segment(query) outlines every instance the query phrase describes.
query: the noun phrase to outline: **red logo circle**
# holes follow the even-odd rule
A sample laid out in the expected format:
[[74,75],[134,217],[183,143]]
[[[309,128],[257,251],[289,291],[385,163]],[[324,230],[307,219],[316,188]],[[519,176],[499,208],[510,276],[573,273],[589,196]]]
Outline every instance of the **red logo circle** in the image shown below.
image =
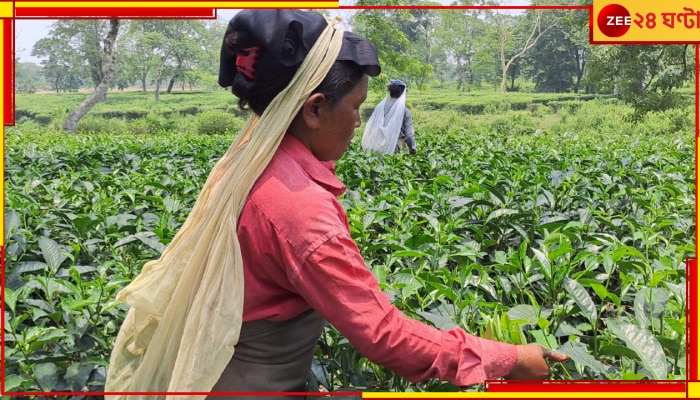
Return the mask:
[[624,7],[618,4],[609,4],[602,9],[598,15],[597,22],[599,28],[602,33],[609,37],[619,37],[625,34],[629,30],[631,23],[631,19],[629,11]]

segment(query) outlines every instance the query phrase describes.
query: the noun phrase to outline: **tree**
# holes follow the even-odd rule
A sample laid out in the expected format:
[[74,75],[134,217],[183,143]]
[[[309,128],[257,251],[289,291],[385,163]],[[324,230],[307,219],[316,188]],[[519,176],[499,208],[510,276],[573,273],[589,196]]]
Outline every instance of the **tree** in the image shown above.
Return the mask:
[[45,81],[41,78],[42,69],[39,65],[29,62],[26,63],[22,62],[18,62],[16,71],[15,72],[15,89],[17,93],[32,93],[45,85]]
[[48,59],[45,63],[47,79],[53,81],[54,85],[65,86],[55,89],[60,90],[67,86],[71,89],[76,89],[75,84],[91,81],[94,88],[100,83],[104,75],[105,57],[100,43],[108,31],[108,22],[103,20],[60,20],[52,24],[48,36],[38,41],[31,52],[33,56]]
[[197,62],[203,48],[199,43],[206,29],[201,21],[191,20],[140,20],[133,22],[135,36],[133,40],[142,41],[144,54],[149,54],[143,56],[145,62],[140,72],[144,90],[146,74],[152,71],[155,85],[155,102],[160,100],[160,89],[163,77],[169,75],[176,78],[182,74],[184,70],[190,70]]
[[[376,45],[382,67],[382,73],[378,79],[373,79],[372,83],[375,88],[383,87],[391,76],[415,82],[420,85],[431,78],[433,70],[432,66],[417,59],[412,53],[412,45],[406,34],[398,27],[407,25],[409,21],[413,19],[413,15],[406,10],[366,9],[358,12],[354,19],[355,24],[354,28],[357,33],[365,37],[371,42]],[[369,5],[398,5],[397,0],[390,0],[389,4],[385,1],[373,0],[360,0],[359,5],[365,6]]]
[[670,109],[682,106],[687,102],[683,95],[679,94],[675,89],[682,87],[684,83],[692,78],[694,66],[689,45],[624,45],[606,46],[596,46],[589,68],[588,80],[600,82],[599,84],[616,87],[621,98],[631,104],[635,110],[634,118],[638,118],[647,112]]
[[39,40],[34,46],[31,55],[37,57],[45,57],[41,62],[42,70],[42,74],[47,80],[51,88],[58,93],[61,91],[76,90],[84,84],[81,68],[75,66],[76,62],[73,55],[59,38],[53,37],[48,37]]
[[545,33],[542,37],[528,53],[522,57],[524,71],[527,76],[533,79],[536,91],[553,92],[564,92],[572,90],[576,93],[580,90],[592,47],[589,43],[589,13],[584,10],[548,10],[548,18],[560,20],[558,24]]
[[556,25],[561,18],[545,19],[543,15],[545,11],[537,9],[535,10],[529,10],[528,18],[523,18],[501,13],[492,9],[487,11],[487,16],[488,20],[495,24],[499,33],[498,51],[501,69],[501,77],[500,90],[505,92],[508,76],[508,72],[512,65],[539,41],[542,36]]
[[116,60],[113,54],[114,45],[118,34],[119,26],[119,20],[109,20],[110,29],[104,41],[104,53],[106,61],[106,71],[103,72],[101,80],[94,92],[82,103],[68,114],[63,126],[63,129],[68,132],[73,132],[79,120],[88,112],[89,112],[96,103],[105,98],[105,95],[113,80],[115,75],[116,65]]

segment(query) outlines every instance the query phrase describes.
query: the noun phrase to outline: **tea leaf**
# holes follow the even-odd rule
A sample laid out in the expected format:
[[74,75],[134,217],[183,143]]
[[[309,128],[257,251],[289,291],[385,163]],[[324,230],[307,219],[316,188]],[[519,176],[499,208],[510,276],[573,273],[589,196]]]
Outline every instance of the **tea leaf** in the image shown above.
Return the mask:
[[583,345],[578,345],[574,346],[571,342],[568,342],[556,349],[558,351],[569,356],[573,361],[576,364],[584,368],[590,369],[593,373],[603,375],[607,374],[609,372],[610,368],[606,366],[601,362],[588,353],[587,348]]
[[55,387],[58,382],[58,367],[53,363],[42,363],[34,365],[35,378],[40,386],[42,391],[49,392]]
[[59,245],[53,240],[44,236],[39,238],[38,243],[42,253],[43,258],[51,271],[56,272],[67,256],[62,253]]
[[434,326],[439,329],[448,330],[459,327],[453,320],[444,316],[433,310],[427,311],[416,311],[416,313],[428,321]]
[[18,212],[12,209],[6,209],[5,218],[4,237],[6,241],[14,232],[20,225],[20,217]]
[[626,321],[617,319],[608,319],[606,322],[608,327],[615,335],[626,343],[627,347],[635,351],[644,366],[652,375],[653,379],[662,380],[667,378],[667,365],[665,355],[661,346],[654,336],[648,331]]
[[70,386],[70,389],[74,391],[82,391],[86,389],[86,386],[94,368],[91,364],[75,363],[68,367],[66,371],[65,378],[67,382]]
[[509,309],[507,313],[509,318],[513,321],[523,321],[528,324],[537,324],[539,318],[537,314],[537,310],[531,305],[522,304],[516,306]]
[[670,292],[668,290],[661,288],[641,288],[635,297],[634,304],[635,315],[634,315],[641,327],[645,328],[649,326],[652,318],[658,318],[664,310],[670,296]]
[[487,218],[486,217],[485,223],[487,223],[494,219],[500,218],[504,216],[516,214],[520,213],[519,212],[518,210],[503,208],[502,209],[498,209],[491,212]]
[[17,389],[21,387],[25,382],[29,382],[29,380],[22,377],[18,375],[7,375],[4,380],[4,391],[7,392],[19,391]]
[[584,314],[591,322],[596,321],[598,317],[597,313],[597,309],[595,304],[586,290],[581,284],[574,280],[567,277],[565,277],[563,281],[565,290],[569,293]]

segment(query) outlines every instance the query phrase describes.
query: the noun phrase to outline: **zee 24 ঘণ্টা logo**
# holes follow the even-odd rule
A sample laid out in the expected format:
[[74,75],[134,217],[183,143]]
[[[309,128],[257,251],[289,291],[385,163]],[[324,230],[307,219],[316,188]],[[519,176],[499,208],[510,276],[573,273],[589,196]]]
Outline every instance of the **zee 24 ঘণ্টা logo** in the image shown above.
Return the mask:
[[619,3],[601,4],[595,19],[595,24],[599,35],[594,35],[593,42],[604,42],[608,41],[621,42],[654,43],[696,43],[700,41],[700,10],[697,11],[689,5],[698,6],[682,0],[667,0],[662,2],[654,1],[620,1]]
[[615,38],[623,36],[630,28],[632,19],[628,10],[620,4],[609,4],[602,9],[598,15],[597,22],[600,31],[606,36]]

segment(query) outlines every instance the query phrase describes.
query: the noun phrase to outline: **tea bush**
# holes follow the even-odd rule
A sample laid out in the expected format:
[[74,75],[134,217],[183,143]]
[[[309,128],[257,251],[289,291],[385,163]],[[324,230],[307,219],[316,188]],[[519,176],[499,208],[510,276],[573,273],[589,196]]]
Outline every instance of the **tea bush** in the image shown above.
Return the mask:
[[[417,99],[415,111],[419,153],[379,157],[360,150],[360,134],[337,165],[338,176],[349,188],[341,200],[347,211],[351,233],[371,269],[396,306],[409,315],[442,328],[460,326],[472,333],[513,343],[532,342],[570,354],[572,361],[554,365],[553,379],[686,379],[686,258],[695,252],[695,137],[682,113],[668,112],[649,117],[647,124],[634,124],[623,118],[629,107],[595,101],[584,102],[576,113],[563,110],[542,117],[568,118],[544,127],[543,119],[526,111],[506,111],[506,115],[468,115],[451,106],[430,111]],[[70,135],[32,123],[17,124],[6,131],[5,280],[5,391],[102,391],[111,346],[127,307],[115,301],[115,294],[138,274],[144,263],[158,256],[181,227],[215,161],[225,152],[243,122],[219,110],[207,115],[148,119],[111,123],[126,131],[142,125],[150,128],[137,135],[114,135],[103,119],[85,117],[89,132]],[[330,325],[322,336],[312,368],[311,388],[321,385],[331,391],[457,391],[454,386],[434,380],[413,384],[366,360]]]
[[96,133],[119,134],[125,133],[126,128],[126,124],[123,120],[115,119],[106,119],[89,115],[80,119],[76,127],[76,133]]
[[197,132],[201,134],[209,134],[230,133],[232,132],[237,133],[243,126],[243,121],[228,113],[219,111],[210,111],[199,114],[197,121]]

